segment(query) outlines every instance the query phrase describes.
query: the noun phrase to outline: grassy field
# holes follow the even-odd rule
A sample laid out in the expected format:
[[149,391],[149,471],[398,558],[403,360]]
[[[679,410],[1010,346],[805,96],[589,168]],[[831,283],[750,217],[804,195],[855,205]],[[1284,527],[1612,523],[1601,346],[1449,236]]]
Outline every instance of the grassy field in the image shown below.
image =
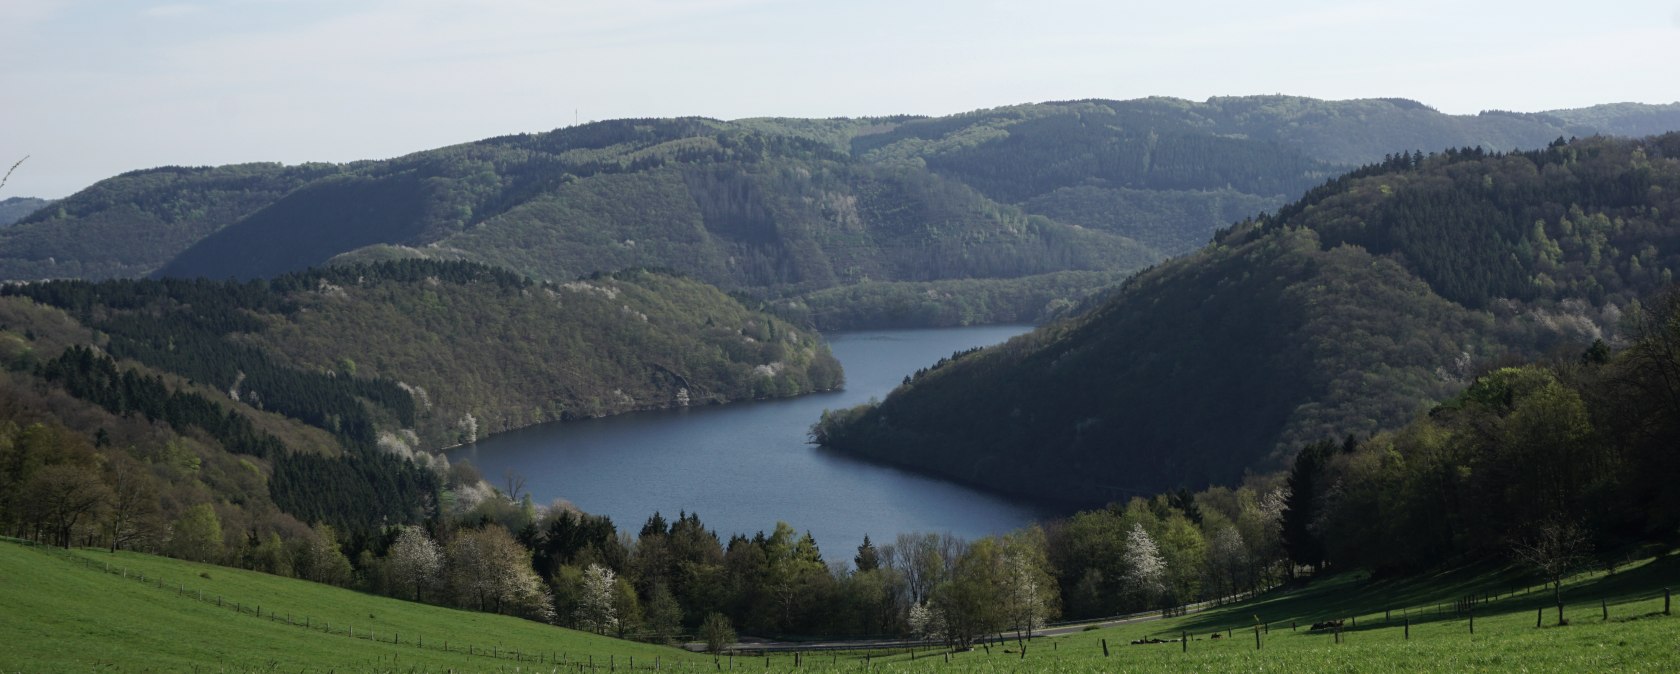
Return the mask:
[[[425,671],[582,672],[591,661],[600,671],[649,670],[657,663],[662,671],[795,671],[795,655],[744,655],[720,660],[501,617],[404,602],[260,574],[139,555],[82,550],[69,554],[0,543],[0,671]],[[799,657],[798,671],[957,672],[1393,672],[1436,671],[1589,672],[1668,672],[1680,670],[1680,621],[1664,614],[1663,587],[1680,582],[1680,556],[1669,556],[1570,579],[1564,593],[1568,625],[1560,626],[1549,589],[1522,585],[1520,577],[1499,569],[1466,569],[1431,577],[1382,582],[1346,575],[1195,615],[1111,627],[1029,642],[1025,655],[1014,642],[963,653],[919,652],[811,653]],[[1308,631],[1308,624],[1345,618],[1342,633]],[[1476,595],[1473,635],[1469,614],[1454,606],[1455,600]],[[1134,646],[1129,642],[1154,637],[1175,641]],[[1181,632],[1192,635],[1187,647],[1176,640]]]
[[[1054,655],[1056,662],[1038,672],[1253,672],[1258,671],[1315,672],[1511,671],[1516,672],[1668,672],[1680,670],[1680,621],[1663,614],[1662,586],[1680,580],[1680,557],[1667,557],[1626,567],[1613,574],[1582,574],[1564,586],[1566,626],[1559,626],[1550,589],[1522,587],[1505,573],[1471,570],[1403,581],[1373,582],[1354,576],[1337,577],[1296,591],[1274,593],[1253,601],[1186,617],[1086,632],[1030,646],[1027,659]],[[1191,634],[1187,653],[1183,643],[1132,645],[1130,641],[1153,637],[1176,640],[1182,632]],[[1344,618],[1339,638],[1333,631],[1309,631],[1310,623]],[[1455,599],[1477,595],[1472,635],[1469,612],[1455,610]],[[1255,626],[1260,625],[1261,648],[1256,649]],[[1541,628],[1535,628],[1538,609],[1544,609]],[[1102,656],[1103,639],[1107,640],[1111,657]]]
[[136,554],[78,550],[71,554],[0,542],[0,672],[89,671],[418,671],[550,671],[559,657],[573,671],[579,661],[624,671],[633,661],[636,669],[688,670],[711,665],[710,659],[675,649],[612,639],[513,618],[399,601],[271,575]]

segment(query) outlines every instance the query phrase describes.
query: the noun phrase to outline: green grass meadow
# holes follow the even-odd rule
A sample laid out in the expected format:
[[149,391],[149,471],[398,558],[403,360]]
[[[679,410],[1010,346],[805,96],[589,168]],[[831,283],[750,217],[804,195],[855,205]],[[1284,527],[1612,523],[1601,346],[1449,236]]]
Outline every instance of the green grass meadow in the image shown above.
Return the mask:
[[[1030,641],[1024,655],[1015,641],[955,654],[929,650],[862,653],[746,654],[721,659],[551,627],[523,620],[406,602],[262,574],[137,554],[80,550],[69,553],[0,543],[0,671],[568,672],[628,670],[682,671],[1090,672],[1680,672],[1680,620],[1663,614],[1663,587],[1680,584],[1680,556],[1659,557],[1605,572],[1579,574],[1564,585],[1567,625],[1559,626],[1551,592],[1507,569],[1469,569],[1398,581],[1376,581],[1350,573],[1249,601],[1177,618],[1120,625]],[[1342,633],[1309,631],[1308,624],[1345,617]],[[1454,607],[1456,600],[1476,595],[1474,635],[1469,614]],[[1170,643],[1134,645],[1129,642],[1155,636]],[[1189,632],[1188,650],[1176,638]]]
[[[514,618],[400,601],[272,575],[137,554],[79,550],[70,554],[0,542],[0,672],[97,671],[178,671],[393,672],[566,671],[580,661],[623,670],[634,660],[636,669],[685,670],[711,664],[709,658],[670,648],[608,638]],[[564,657],[565,669],[551,662]]]

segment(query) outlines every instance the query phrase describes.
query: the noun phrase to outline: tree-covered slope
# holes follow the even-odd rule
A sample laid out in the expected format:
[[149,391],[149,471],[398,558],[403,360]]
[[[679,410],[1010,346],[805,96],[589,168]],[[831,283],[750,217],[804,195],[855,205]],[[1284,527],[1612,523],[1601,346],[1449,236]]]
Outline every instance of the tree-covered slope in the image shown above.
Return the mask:
[[[297,310],[265,318],[265,328],[241,338],[301,369],[337,371],[400,381],[419,401],[414,428],[427,448],[471,441],[473,427],[481,435],[547,421],[593,417],[639,410],[789,396],[840,386],[840,368],[818,335],[747,308],[710,286],[670,275],[635,270],[557,285],[510,285],[450,281],[450,273],[420,273],[418,277],[398,278],[350,267],[290,296]],[[394,263],[427,269],[436,263]]]
[[996,199],[1060,221],[1124,235],[1170,255],[1189,252],[1205,243],[1216,228],[1283,204],[1329,176],[1396,152],[1441,147],[1477,147],[1495,151],[1539,147],[1559,137],[1638,133],[1642,135],[1680,129],[1680,105],[1618,104],[1551,113],[1486,112],[1476,115],[1446,115],[1420,103],[1403,99],[1320,100],[1288,96],[1213,97],[1203,102],[1158,97],[1125,101],[1090,100],[1007,107],[941,118],[909,120],[866,128],[851,140],[854,153],[880,161],[918,161],[941,175],[961,179]]
[[8,226],[29,215],[55,202],[44,199],[28,197],[10,197],[0,201],[0,227]]
[[818,439],[834,447],[1007,491],[1096,502],[1126,494],[1233,481],[1251,468],[1276,466],[1293,448],[1314,440],[1393,427],[1461,388],[1467,376],[1504,358],[1578,353],[1596,339],[1617,340],[1620,314],[1640,298],[1669,283],[1680,260],[1680,133],[1640,140],[1588,139],[1531,152],[1502,154],[1471,150],[1399,156],[1333,180],[1271,216],[1234,225],[1206,249],[1141,274],[1084,314],[919,374],[877,406],[830,413],[814,430]]
[[633,174],[610,174],[581,179],[521,205],[470,230],[447,237],[422,251],[485,261],[548,278],[567,278],[594,270],[658,263],[726,288],[810,290],[873,280],[923,281],[972,278],[1011,278],[1068,270],[1135,269],[1158,255],[1128,239],[1031,216],[988,200],[965,185],[917,170],[854,166],[842,161],[766,161],[668,165]]
[[818,336],[747,308],[708,285],[663,274],[629,272],[559,285],[538,284],[513,274],[473,264],[407,261],[343,267],[252,282],[160,281],[59,282],[5,287],[1,291],[64,309],[106,336],[105,351],[173,373],[336,434],[348,446],[370,447],[397,442],[433,449],[531,423],[675,406],[793,395],[839,386],[840,369]]
[[1072,271],[1118,273],[1195,249],[1229,222],[1280,206],[1330,176],[1397,151],[1437,147],[1535,148],[1558,137],[1678,126],[1676,106],[1615,105],[1552,113],[1452,116],[1400,98],[1338,101],[1266,96],[1188,101],[1162,98],[1021,105],[936,118],[708,120],[696,118],[619,120],[463,144],[381,161],[290,167],[259,165],[138,171],[104,181],[0,233],[0,278],[268,277],[325,263],[415,257],[483,262],[553,282],[632,267],[671,268],[731,291],[787,297],[858,283],[1009,279]]
[[341,172],[345,167],[318,164],[287,167],[276,164],[248,164],[206,168],[167,167],[126,173],[100,182],[56,203],[55,207],[37,211],[0,232],[0,278],[24,280],[63,278],[88,278],[138,277],[153,272],[199,240],[258,210],[307,182]]
[[[349,555],[388,544],[382,527],[461,516],[482,501],[489,489],[473,471],[456,471],[427,451],[540,421],[789,395],[837,387],[842,373],[819,336],[745,307],[709,285],[664,274],[630,271],[556,286],[471,263],[408,261],[342,267],[251,282],[171,280],[58,281],[0,286],[0,531],[69,545],[98,524],[101,540],[198,559],[229,559],[248,567],[289,574],[296,547],[343,543]],[[194,548],[169,529],[198,526],[214,520]],[[321,569],[298,567],[296,573],[309,578]]]

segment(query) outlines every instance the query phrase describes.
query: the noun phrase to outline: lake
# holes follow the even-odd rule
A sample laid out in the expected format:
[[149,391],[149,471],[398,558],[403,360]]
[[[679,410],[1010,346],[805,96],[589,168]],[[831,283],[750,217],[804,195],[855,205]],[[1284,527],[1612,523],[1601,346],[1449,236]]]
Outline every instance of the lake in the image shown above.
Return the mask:
[[789,399],[628,414],[592,420],[550,423],[499,434],[447,453],[451,461],[468,460],[493,482],[500,484],[507,469],[526,477],[526,488],[538,504],[562,497],[587,512],[609,516],[620,529],[635,532],[655,510],[674,520],[680,510],[694,513],[726,540],[733,533],[770,532],[779,519],[813,534],[829,560],[849,560],[866,533],[876,542],[891,542],[898,532],[951,532],[970,539],[1009,531],[1063,513],[1051,506],[1017,500],[857,459],[807,444],[808,429],[825,408],[849,407],[886,394],[909,374],[959,350],[1000,343],[1031,328],[1027,326],[984,326],[942,329],[859,331],[827,335],[832,349],[846,371],[846,390]]

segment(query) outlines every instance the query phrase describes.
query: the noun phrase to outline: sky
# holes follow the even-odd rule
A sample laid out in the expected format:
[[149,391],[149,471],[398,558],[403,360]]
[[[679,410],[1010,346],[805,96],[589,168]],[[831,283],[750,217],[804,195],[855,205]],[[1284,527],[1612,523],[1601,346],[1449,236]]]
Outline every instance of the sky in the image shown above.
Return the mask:
[[0,190],[0,196],[63,197],[116,173],[155,166],[377,159],[499,135],[545,131],[589,120],[697,115],[725,119],[768,116],[827,117],[908,114],[938,115],[1036,101],[1163,96],[1202,100],[1212,96],[1280,93],[1330,99],[1405,96],[1457,115],[1489,109],[1536,111],[1624,101],[1680,102],[1680,0],[1400,0],[1137,1],[1133,0],[725,0],[0,0],[0,169],[28,156]]

